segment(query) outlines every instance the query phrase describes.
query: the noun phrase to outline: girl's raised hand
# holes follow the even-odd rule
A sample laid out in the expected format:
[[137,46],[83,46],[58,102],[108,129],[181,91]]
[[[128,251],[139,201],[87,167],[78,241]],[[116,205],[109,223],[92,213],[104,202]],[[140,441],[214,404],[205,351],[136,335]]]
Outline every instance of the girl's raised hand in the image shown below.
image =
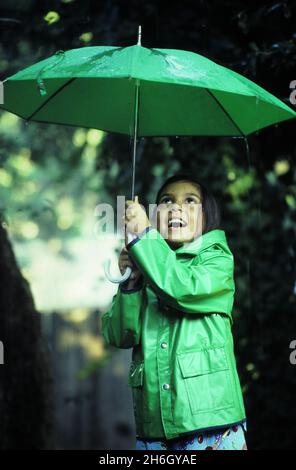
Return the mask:
[[138,202],[138,196],[135,196],[135,201],[129,200],[126,201],[126,211],[124,219],[125,219],[125,225],[126,231],[137,235],[141,232],[146,228],[151,225],[150,221],[143,206]]

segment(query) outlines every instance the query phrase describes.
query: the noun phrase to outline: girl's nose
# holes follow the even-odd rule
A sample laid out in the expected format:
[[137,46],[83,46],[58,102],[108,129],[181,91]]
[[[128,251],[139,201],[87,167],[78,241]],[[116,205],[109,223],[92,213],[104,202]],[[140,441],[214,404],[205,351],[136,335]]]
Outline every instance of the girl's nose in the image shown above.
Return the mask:
[[172,215],[170,216],[177,217],[181,217],[181,209],[179,205],[175,203],[170,207],[169,212]]
[[171,210],[176,210],[176,211],[180,210],[180,205],[177,203],[173,203],[171,207]]

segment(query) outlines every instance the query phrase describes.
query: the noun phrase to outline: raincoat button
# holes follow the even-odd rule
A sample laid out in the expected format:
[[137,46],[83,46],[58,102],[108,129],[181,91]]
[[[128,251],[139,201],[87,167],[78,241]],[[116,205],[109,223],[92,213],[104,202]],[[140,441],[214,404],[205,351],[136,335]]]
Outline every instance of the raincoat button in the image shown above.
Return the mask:
[[167,344],[168,343],[165,342],[161,343],[161,347],[164,348],[168,347],[167,346]]
[[164,384],[163,387],[164,390],[168,390],[170,387],[170,385],[168,384]]

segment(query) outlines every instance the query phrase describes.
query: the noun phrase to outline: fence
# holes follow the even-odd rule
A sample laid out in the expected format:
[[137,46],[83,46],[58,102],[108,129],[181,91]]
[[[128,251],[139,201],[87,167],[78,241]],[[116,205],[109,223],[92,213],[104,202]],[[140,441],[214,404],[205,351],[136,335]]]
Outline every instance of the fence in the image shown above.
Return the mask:
[[48,345],[51,360],[54,385],[54,440],[56,449],[132,449],[135,445],[135,432],[131,390],[127,382],[127,377],[131,356],[131,350],[120,350],[112,347],[108,356],[106,356],[100,331],[100,311],[80,310],[42,314],[42,329],[44,337]]

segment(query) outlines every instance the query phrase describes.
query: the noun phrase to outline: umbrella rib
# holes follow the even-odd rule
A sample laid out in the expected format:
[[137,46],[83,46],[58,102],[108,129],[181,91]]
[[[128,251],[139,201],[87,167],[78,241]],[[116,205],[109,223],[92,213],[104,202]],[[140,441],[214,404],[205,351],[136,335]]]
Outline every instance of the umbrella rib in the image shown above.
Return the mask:
[[230,115],[215,96],[210,90],[211,89],[205,88],[206,90],[211,96],[218,104],[219,106],[222,110],[227,116],[229,119],[237,129],[241,135],[245,136],[245,135],[241,130],[237,124],[235,122]]
[[73,77],[64,84],[57,90],[44,102],[27,118],[26,117],[26,121],[30,121],[47,103],[53,98],[60,93],[61,89],[62,90],[75,80],[76,80],[77,77]]

